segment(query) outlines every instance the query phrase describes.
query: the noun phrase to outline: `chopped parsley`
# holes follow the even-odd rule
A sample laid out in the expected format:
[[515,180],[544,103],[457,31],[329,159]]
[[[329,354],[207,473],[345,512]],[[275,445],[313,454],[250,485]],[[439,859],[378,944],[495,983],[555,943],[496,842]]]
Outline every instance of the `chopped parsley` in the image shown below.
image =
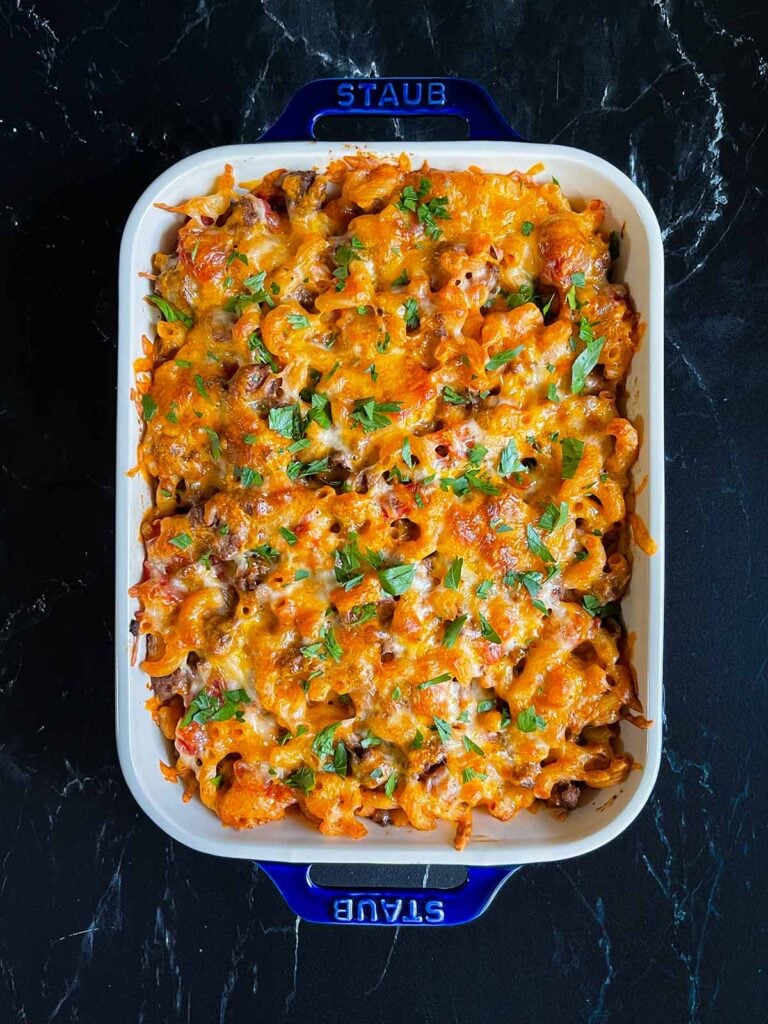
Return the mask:
[[356,399],[351,418],[367,433],[390,426],[392,421],[387,414],[400,412],[402,403],[398,402],[377,403],[373,397]]
[[420,683],[416,687],[417,690],[422,690],[449,681],[453,678],[452,674],[448,672],[444,672],[435,677],[429,679]]
[[225,305],[227,311],[242,316],[246,309],[250,305],[265,303],[271,308],[275,306],[274,300],[265,290],[266,271],[261,271],[246,278],[243,283],[246,292],[229,299]]
[[210,399],[210,396],[207,390],[204,382],[202,378],[199,374],[194,374],[194,381],[196,388],[198,392],[202,397],[206,399]]
[[246,466],[235,467],[235,476],[239,481],[243,487],[260,486],[263,482],[262,474],[256,470]]
[[409,590],[413,583],[416,570],[416,564],[402,564],[378,570],[378,578],[383,590],[392,596],[399,596]]
[[579,333],[580,339],[585,342],[586,348],[578,355],[573,364],[572,369],[571,390],[573,394],[578,394],[584,389],[587,376],[596,366],[600,358],[605,341],[604,337],[594,338],[592,327],[586,317],[582,317]]
[[222,452],[220,437],[216,431],[207,427],[203,427],[203,429],[208,436],[210,441],[210,449],[211,455],[214,460],[218,460],[221,456]]
[[337,721],[331,723],[320,730],[316,735],[312,743],[312,750],[318,757],[322,759],[329,756],[333,753],[334,741],[334,734],[340,723]]
[[534,706],[531,706],[517,713],[516,724],[518,729],[523,732],[531,732],[544,729],[546,726],[546,721],[538,715]]
[[442,477],[440,481],[441,490],[452,490],[455,495],[460,496],[467,494],[471,489],[492,496],[500,494],[500,488],[494,484],[478,469],[472,469],[467,471],[459,477],[455,478]]
[[405,302],[403,306],[403,317],[407,330],[416,330],[420,325],[420,319],[417,299],[410,297]]
[[363,243],[356,237],[351,237],[349,244],[343,244],[338,246],[335,253],[335,259],[337,266],[332,275],[336,278],[336,283],[335,287],[337,291],[342,291],[344,287],[345,281],[349,275],[349,271],[350,263],[361,259],[360,252],[364,247]]
[[550,563],[555,561],[554,557],[543,542],[535,528],[529,523],[526,528],[526,537],[529,550],[543,561]]
[[434,726],[442,743],[446,743],[450,741],[452,737],[452,728],[450,724],[443,719],[433,715]]
[[366,749],[379,746],[381,745],[381,738],[377,736],[369,730],[367,730],[361,739],[361,746]]
[[348,541],[335,551],[334,560],[334,569],[336,581],[347,591],[351,590],[362,582],[364,578],[364,573],[360,571],[362,567],[362,556],[359,550],[356,533],[350,532]]
[[399,775],[396,773],[392,773],[388,778],[385,785],[385,793],[387,797],[392,798],[399,782]]
[[316,780],[315,773],[311,767],[307,766],[302,766],[287,777],[284,781],[286,785],[292,788],[301,790],[305,795],[314,789]]
[[520,572],[509,571],[504,577],[504,583],[510,586],[524,585],[531,597],[535,598],[539,591],[544,578],[542,574],[536,571]]
[[333,761],[323,765],[323,771],[336,774],[343,778],[347,774],[348,757],[346,747],[342,742],[338,742],[333,751]]
[[512,349],[503,350],[490,358],[484,367],[488,371],[494,371],[514,359],[524,350],[525,346],[519,345]]
[[512,310],[522,305],[533,301],[534,297],[534,286],[530,283],[526,282],[520,286],[517,292],[509,292],[505,293],[505,299],[508,309]]
[[424,225],[426,234],[435,242],[442,236],[442,230],[437,226],[435,219],[448,220],[450,216],[446,208],[448,202],[447,197],[436,197],[427,202],[421,202],[432,187],[429,179],[421,178],[418,190],[409,185],[405,187],[396,206],[402,213],[412,212],[416,213],[420,223]]
[[148,423],[152,420],[157,410],[157,404],[150,394],[143,394],[141,399],[143,420]]
[[328,626],[321,634],[324,643],[329,654],[337,664],[341,661],[343,654],[343,649],[336,638],[335,633],[332,627]]
[[487,619],[482,613],[478,613],[481,625],[481,633],[482,637],[492,643],[499,644],[502,642],[499,635]]
[[444,386],[442,395],[443,399],[450,404],[457,405],[467,405],[471,404],[471,400],[468,394],[463,395],[451,387],[449,386]]
[[489,523],[490,528],[495,532],[500,534],[512,532],[512,527],[501,520],[502,519],[496,517],[490,520]]
[[584,442],[575,438],[567,437],[560,440],[562,448],[562,479],[571,479],[575,474],[582,458],[584,447]]
[[427,194],[431,187],[431,181],[422,177],[418,191],[409,185],[404,188],[399,201],[395,204],[401,212],[416,212],[419,201]]
[[444,632],[442,639],[442,646],[448,649],[453,647],[461,632],[467,620],[468,616],[464,613],[452,621],[447,623]]
[[528,220],[522,222],[521,229],[521,233],[526,237],[530,235],[534,230],[534,224]]
[[405,286],[409,284],[409,278],[408,273],[405,268],[392,283],[392,287]]
[[293,440],[300,439],[304,432],[305,426],[298,403],[272,408],[269,412],[268,422],[270,429],[284,437]]
[[303,656],[309,658],[317,658],[321,660],[326,660],[329,655],[337,664],[341,661],[343,654],[343,650],[337,640],[333,628],[328,625],[321,633],[321,639],[306,645],[300,647],[300,651]]
[[350,625],[360,625],[376,617],[377,612],[377,608],[376,604],[372,602],[353,606],[350,613]]
[[476,771],[473,767],[467,767],[462,770],[462,782],[465,784],[475,780],[485,781],[488,777],[487,774]]
[[171,304],[156,293],[147,297],[147,300],[154,305],[160,312],[163,318],[168,322],[180,322],[188,329],[192,327],[194,322],[192,317]]
[[440,238],[443,232],[436,224],[435,219],[439,219],[446,220],[451,219],[447,209],[448,198],[444,197],[435,197],[428,202],[420,204],[418,208],[417,214],[419,222],[423,224],[427,235],[431,240],[436,241]]
[[509,477],[514,473],[527,472],[526,466],[520,461],[516,444],[514,439],[510,439],[502,451],[500,457],[499,468],[499,472],[502,477]]
[[487,598],[493,589],[494,583],[489,580],[485,580],[477,587],[476,592],[477,596],[483,599]]
[[203,690],[192,700],[179,724],[184,727],[192,723],[199,724],[206,724],[210,722],[226,721],[234,717],[242,721],[244,716],[240,705],[250,703],[250,699],[245,690],[240,689],[222,691],[220,695],[212,695],[207,690]]
[[444,583],[447,588],[456,591],[458,589],[461,579],[463,564],[463,559],[460,557],[456,557],[451,562],[445,577]]
[[559,507],[554,504],[551,499],[548,499],[544,512],[538,524],[540,528],[550,532],[559,528],[567,522],[568,514],[568,504],[565,502],[560,502]]
[[311,323],[309,319],[305,314],[289,313],[286,317],[288,324],[295,330],[301,330],[309,328]]
[[325,472],[329,471],[329,459],[327,456],[323,458],[304,463],[298,460],[294,460],[289,463],[286,470],[290,479],[300,479],[316,475]]
[[604,605],[595,597],[591,595],[585,595],[583,598],[583,607],[591,617],[598,617],[602,618],[617,615],[619,611],[619,605],[613,602],[610,602]]
[[464,747],[468,752],[477,754],[481,756],[485,756],[484,750],[467,735],[465,734],[462,739]]
[[253,331],[248,339],[248,345],[250,349],[255,355],[258,362],[268,366],[273,373],[279,372],[279,366],[274,355],[267,349],[258,331]]
[[307,420],[316,422],[321,428],[326,429],[330,428],[332,424],[332,413],[330,401],[327,395],[319,392],[313,392],[311,398],[311,407]]

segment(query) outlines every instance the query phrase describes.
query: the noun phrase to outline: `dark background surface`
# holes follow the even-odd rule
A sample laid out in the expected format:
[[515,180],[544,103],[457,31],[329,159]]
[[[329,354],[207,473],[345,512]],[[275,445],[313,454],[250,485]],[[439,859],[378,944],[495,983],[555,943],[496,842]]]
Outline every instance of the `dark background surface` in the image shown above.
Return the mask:
[[[591,4],[338,2],[44,3],[1,1],[3,351],[1,440],[4,579],[0,597],[0,1021],[59,1024],[361,1020],[376,1022],[683,1021],[751,1022],[766,1020],[766,620],[765,476],[768,294],[766,287],[766,27],[756,8],[717,0],[600,0]],[[119,775],[113,737],[113,466],[118,243],[125,218],[139,193],[166,165],[203,147],[256,139],[302,82],[321,75],[452,74],[480,79],[525,138],[582,146],[632,175],[658,212],[667,250],[666,395],[668,518],[665,757],[655,795],[636,823],[610,846],[581,860],[524,869],[510,881],[481,922],[455,930],[342,930],[299,924],[256,867],[198,855],[168,840],[138,809]]]

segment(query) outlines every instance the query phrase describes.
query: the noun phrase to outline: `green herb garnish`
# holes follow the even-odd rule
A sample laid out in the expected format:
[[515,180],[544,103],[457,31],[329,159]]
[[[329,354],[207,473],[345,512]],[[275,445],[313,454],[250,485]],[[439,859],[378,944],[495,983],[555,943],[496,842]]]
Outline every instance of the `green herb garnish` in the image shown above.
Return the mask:
[[351,418],[367,433],[390,426],[392,421],[385,413],[398,413],[401,409],[401,402],[393,402],[377,403],[374,398],[363,398],[355,401]]
[[417,567],[416,564],[402,564],[378,570],[378,578],[383,590],[392,596],[398,596],[408,591],[412,585]]
[[284,783],[291,788],[298,789],[302,791],[305,795],[314,789],[316,780],[315,773],[311,767],[307,766],[302,766],[285,779]]
[[582,458],[584,447],[584,442],[578,439],[567,437],[559,441],[562,447],[562,479],[571,479],[575,474]]
[[546,726],[546,721],[538,715],[534,706],[531,706],[518,713],[516,721],[517,727],[521,732],[531,732],[544,729]]
[[464,613],[446,625],[442,639],[442,646],[448,649],[453,647],[467,620],[468,616]]
[[148,301],[156,306],[165,320],[169,322],[180,322],[188,329],[192,327],[194,322],[192,317],[171,304],[156,293],[147,297]]

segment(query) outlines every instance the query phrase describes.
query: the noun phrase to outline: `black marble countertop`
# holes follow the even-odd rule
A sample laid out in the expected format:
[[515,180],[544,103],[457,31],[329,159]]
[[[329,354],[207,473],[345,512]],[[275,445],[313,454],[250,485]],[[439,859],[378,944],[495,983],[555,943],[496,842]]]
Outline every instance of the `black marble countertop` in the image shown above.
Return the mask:
[[[3,583],[0,597],[0,1023],[52,1024],[366,1020],[436,1022],[753,1022],[766,1020],[766,673],[765,416],[768,367],[766,264],[766,23],[756,8],[721,0],[597,0],[591,4],[390,2],[314,3],[309,0],[67,3],[2,0],[1,169],[3,303],[2,442]],[[265,877],[251,864],[205,857],[173,843],[138,810],[117,767],[113,729],[113,477],[118,243],[126,216],[139,193],[168,164],[203,147],[257,139],[300,83],[320,75],[461,74],[481,80],[525,138],[575,145],[604,156],[635,179],[658,213],[667,252],[666,372],[668,525],[665,754],[656,792],[638,820],[607,848],[579,860],[525,868],[509,882],[481,921],[456,930],[327,929],[297,922]]]

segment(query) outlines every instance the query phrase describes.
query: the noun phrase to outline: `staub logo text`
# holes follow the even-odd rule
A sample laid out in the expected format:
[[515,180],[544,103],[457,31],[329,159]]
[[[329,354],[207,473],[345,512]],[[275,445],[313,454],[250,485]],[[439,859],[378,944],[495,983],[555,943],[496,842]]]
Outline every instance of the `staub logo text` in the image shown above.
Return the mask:
[[404,81],[387,81],[355,80],[340,82],[336,89],[338,106],[342,108],[392,109],[413,108],[427,108],[438,109],[446,105],[445,83],[437,81],[422,81],[411,79]]
[[444,904],[442,900],[436,899],[427,900],[373,897],[363,898],[343,898],[335,899],[332,904],[332,915],[335,922],[343,923],[426,924],[433,924],[443,922],[445,918]]

